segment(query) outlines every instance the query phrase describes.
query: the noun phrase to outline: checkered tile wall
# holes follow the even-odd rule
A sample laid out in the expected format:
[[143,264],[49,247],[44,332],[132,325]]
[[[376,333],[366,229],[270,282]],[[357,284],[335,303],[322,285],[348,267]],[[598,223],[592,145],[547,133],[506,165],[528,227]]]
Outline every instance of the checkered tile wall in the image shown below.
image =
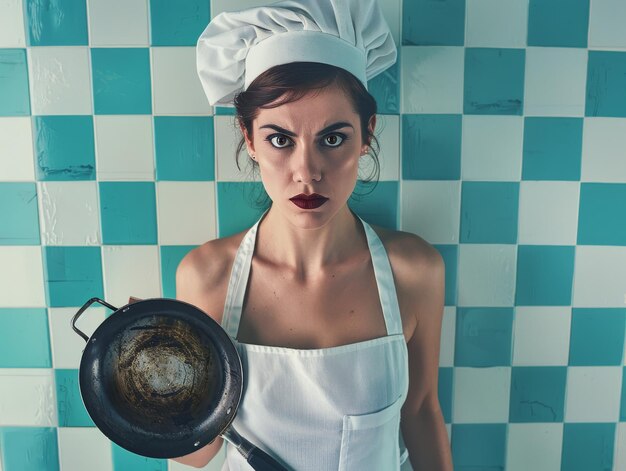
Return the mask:
[[[446,263],[446,300],[441,345],[439,395],[451,441],[456,469],[524,471],[626,470],[626,399],[624,349],[626,305],[626,1],[617,0],[379,0],[398,46],[398,64],[368,84],[379,105],[382,174],[376,190],[350,205],[369,222],[420,234],[440,251]],[[69,328],[69,319],[86,300],[95,295],[117,306],[129,297],[174,297],[174,272],[179,261],[193,246],[249,227],[261,213],[252,203],[263,186],[234,165],[236,136],[229,109],[209,108],[195,73],[194,44],[212,15],[264,3],[246,0],[2,0],[0,8],[0,466],[3,471],[183,470],[176,462],[140,458],[112,444],[94,427],[81,402],[76,375],[84,342]],[[109,313],[94,307],[81,319],[84,330],[91,332]],[[205,469],[219,470],[223,454]]]

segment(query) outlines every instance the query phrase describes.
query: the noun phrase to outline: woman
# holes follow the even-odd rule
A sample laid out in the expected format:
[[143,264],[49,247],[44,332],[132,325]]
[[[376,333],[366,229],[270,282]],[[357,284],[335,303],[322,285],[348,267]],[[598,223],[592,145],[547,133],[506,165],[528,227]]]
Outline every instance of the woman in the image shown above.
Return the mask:
[[[347,202],[355,186],[360,158],[375,149],[376,103],[366,89],[366,79],[395,62],[395,48],[375,1],[354,0],[332,5],[316,1],[291,1],[215,17],[198,42],[198,71],[211,105],[234,103],[245,146],[273,203],[248,231],[208,242],[190,252],[179,265],[176,275],[177,298],[201,307],[227,330],[241,355],[245,379],[243,395],[233,426],[244,436],[293,470],[398,470],[408,457],[414,470],[452,470],[449,445],[437,395],[438,357],[444,294],[444,265],[438,251],[417,235],[369,225],[349,209]],[[175,461],[198,467],[206,465],[220,449],[224,441],[218,437],[213,443]],[[223,470],[251,469],[240,454],[228,443]],[[352,27],[352,50],[343,51],[348,22]],[[234,35],[246,41],[227,52]]]

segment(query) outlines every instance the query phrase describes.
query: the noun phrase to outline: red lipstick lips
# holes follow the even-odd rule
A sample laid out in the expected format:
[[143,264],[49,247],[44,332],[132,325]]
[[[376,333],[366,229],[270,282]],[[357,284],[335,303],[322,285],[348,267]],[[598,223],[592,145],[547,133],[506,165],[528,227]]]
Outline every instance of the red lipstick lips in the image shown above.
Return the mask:
[[327,198],[315,193],[308,195],[302,193],[289,199],[293,202],[293,203],[302,209],[314,209],[319,207],[325,203],[329,199]]

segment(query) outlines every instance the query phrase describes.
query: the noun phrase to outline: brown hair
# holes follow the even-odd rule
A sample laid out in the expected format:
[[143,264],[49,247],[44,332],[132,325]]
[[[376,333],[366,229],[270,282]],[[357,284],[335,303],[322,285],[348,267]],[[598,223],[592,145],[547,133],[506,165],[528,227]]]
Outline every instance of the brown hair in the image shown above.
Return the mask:
[[[272,67],[256,77],[246,90],[239,93],[234,97],[235,115],[236,121],[245,128],[248,135],[252,137],[252,122],[257,116],[260,108],[273,108],[288,103],[296,101],[314,90],[320,91],[325,88],[336,84],[345,91],[353,105],[353,109],[360,117],[362,140],[362,144],[369,144],[370,151],[368,153],[374,160],[374,170],[368,179],[362,181],[366,183],[371,182],[376,174],[375,188],[381,171],[378,159],[379,142],[375,135],[371,133],[368,126],[370,117],[377,113],[377,105],[374,98],[354,75],[344,69],[326,64],[311,62],[293,62]],[[236,163],[239,170],[239,155],[245,146],[245,139],[243,135],[236,150]],[[266,206],[270,196],[265,195],[266,199],[260,206]],[[258,169],[258,163],[252,160],[253,170]]]

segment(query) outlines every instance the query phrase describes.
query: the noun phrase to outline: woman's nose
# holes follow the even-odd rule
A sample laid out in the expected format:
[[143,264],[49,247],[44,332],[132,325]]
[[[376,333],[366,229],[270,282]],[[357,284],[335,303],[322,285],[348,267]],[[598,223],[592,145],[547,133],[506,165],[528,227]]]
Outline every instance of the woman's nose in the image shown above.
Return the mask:
[[298,182],[308,182],[313,180],[318,181],[321,179],[321,162],[319,157],[313,148],[302,146],[298,151],[294,153],[292,161],[294,166],[293,172],[294,180]]

